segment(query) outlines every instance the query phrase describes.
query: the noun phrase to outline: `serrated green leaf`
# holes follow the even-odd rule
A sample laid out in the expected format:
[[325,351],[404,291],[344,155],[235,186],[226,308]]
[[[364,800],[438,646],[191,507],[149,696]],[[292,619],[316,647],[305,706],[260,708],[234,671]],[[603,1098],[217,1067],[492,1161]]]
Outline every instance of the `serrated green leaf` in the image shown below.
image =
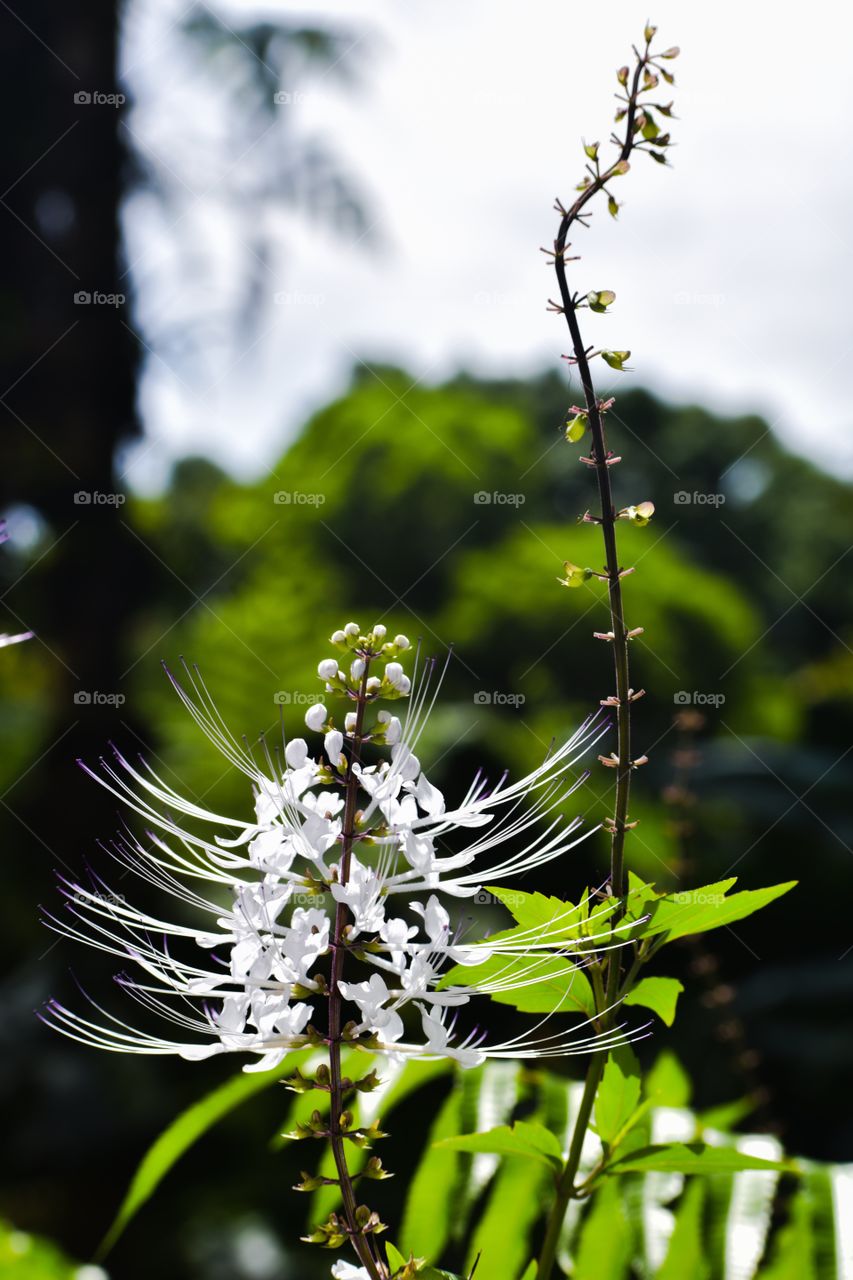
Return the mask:
[[498,954],[478,966],[457,966],[447,972],[439,986],[439,990],[451,986],[482,986],[493,980],[516,985],[490,994],[490,998],[497,1003],[511,1006],[523,1012],[581,1014],[590,1018],[595,1012],[594,994],[585,973],[564,958],[545,956],[509,958]]
[[612,1053],[608,1059],[596,1097],[595,1106],[595,1121],[598,1134],[603,1143],[612,1143],[636,1111],[640,1102],[641,1082],[638,1062],[632,1050],[627,1046],[621,1046]]
[[668,1027],[673,1025],[678,997],[684,989],[683,984],[675,978],[659,976],[650,976],[641,979],[631,991],[624,997],[624,1004],[643,1006],[655,1012]]
[[677,1143],[651,1146],[633,1152],[617,1160],[605,1169],[608,1174],[621,1174],[633,1172],[678,1172],[688,1174],[704,1174],[729,1173],[747,1170],[774,1170],[786,1172],[795,1171],[796,1167],[792,1161],[770,1161],[744,1154],[732,1147],[719,1147],[697,1142],[688,1144]]
[[447,1149],[476,1153],[490,1153],[505,1156],[516,1156],[537,1161],[558,1168],[562,1168],[563,1156],[559,1142],[553,1134],[541,1124],[519,1121],[511,1126],[500,1126],[484,1133],[458,1135],[439,1141],[436,1145]]
[[655,936],[666,932],[668,941],[728,925],[745,918],[776,900],[795,886],[797,881],[786,882],[760,889],[744,891],[728,896],[728,889],[736,882],[734,877],[696,889],[669,894],[645,905],[652,917],[642,928],[642,936]]
[[564,930],[570,934],[588,917],[587,904],[582,901],[580,905],[536,892],[530,893],[502,886],[487,886],[488,892],[505,905],[519,925],[529,928],[547,925],[553,929],[559,929],[561,937]]
[[658,1057],[645,1078],[644,1089],[646,1097],[650,1099],[654,1106],[685,1107],[689,1105],[692,1089],[689,1077],[675,1054],[665,1049]]
[[168,1172],[184,1153],[215,1124],[251,1097],[276,1083],[306,1061],[305,1050],[287,1056],[277,1068],[263,1073],[239,1073],[180,1114],[153,1143],[139,1164],[116,1216],[98,1249],[97,1258],[102,1259],[114,1245],[133,1217],[150,1198]]

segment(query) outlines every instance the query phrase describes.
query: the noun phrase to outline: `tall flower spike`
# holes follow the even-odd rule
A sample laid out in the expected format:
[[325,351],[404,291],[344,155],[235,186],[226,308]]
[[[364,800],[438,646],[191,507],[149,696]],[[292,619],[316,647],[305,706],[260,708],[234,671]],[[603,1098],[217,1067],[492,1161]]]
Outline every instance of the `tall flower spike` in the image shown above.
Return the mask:
[[[118,862],[199,914],[200,924],[174,922],[135,907],[91,870],[86,883],[60,879],[68,917],[48,916],[50,927],[131,963],[138,973],[117,978],[124,992],[180,1031],[179,1035],[143,1030],[104,1011],[96,1021],[51,1000],[43,1017],[67,1035],[108,1050],[202,1058],[231,1051],[252,1056],[246,1070],[272,1069],[292,1049],[329,1038],[313,1028],[328,997],[328,957],[335,952],[336,919],[341,918],[340,954],[358,952],[359,977],[338,979],[339,993],[353,1008],[354,1036],[376,1052],[399,1056],[452,1057],[467,1067],[493,1057],[554,1056],[588,1051],[597,1037],[537,1027],[532,1034],[489,1046],[479,1034],[457,1032],[458,1011],[473,999],[536,982],[543,965],[563,956],[567,975],[580,963],[590,941],[557,917],[549,928],[490,942],[469,942],[454,936],[446,901],[474,897],[485,882],[498,884],[562,857],[590,833],[559,816],[562,806],[584,779],[573,768],[607,729],[607,721],[595,715],[519,782],[503,778],[493,787],[479,774],[459,802],[450,806],[425,774],[415,753],[440,687],[433,662],[422,663],[411,684],[398,659],[409,641],[345,629],[332,639],[353,655],[349,674],[329,658],[319,663],[319,678],[357,712],[337,718],[322,704],[311,705],[305,720],[324,737],[324,751],[313,755],[303,738],[285,739],[274,753],[263,739],[255,753],[229,731],[197,670],[184,666],[184,681],[167,674],[188,712],[231,764],[249,777],[254,795],[254,818],[227,817],[184,798],[143,762],[131,762],[117,749],[95,769],[83,768],[142,818],[147,828],[144,840],[125,830],[106,847]],[[446,965],[477,965],[496,955],[507,962],[480,985],[441,986]],[[383,708],[366,724],[378,701],[408,699],[402,721]],[[390,743],[390,757],[363,764],[363,748]],[[600,937],[613,938],[603,918]]]
[[[342,1078],[341,1055],[344,1042],[393,1058],[450,1058],[467,1068],[492,1058],[559,1056],[613,1047],[627,1038],[621,1027],[592,1018],[569,1030],[552,1022],[568,999],[573,976],[595,954],[622,944],[611,900],[582,921],[568,904],[537,930],[518,928],[484,941],[468,942],[452,924],[446,903],[475,896],[484,885],[520,876],[568,853],[586,835],[559,810],[584,779],[573,768],[609,727],[600,710],[524,778],[511,783],[505,775],[492,787],[481,773],[453,806],[424,774],[416,752],[441,685],[433,662],[416,663],[411,679],[399,659],[411,646],[402,634],[388,642],[382,626],[364,634],[351,622],[330,639],[349,659],[324,658],[316,668],[327,700],[342,700],[343,716],[316,702],[305,715],[307,729],[324,737],[316,754],[300,736],[271,749],[263,737],[254,751],[229,731],[198,671],[183,664],[184,682],[166,671],[187,712],[228,761],[249,779],[254,796],[254,818],[227,817],[182,796],[142,761],[133,764],[118,749],[88,773],[146,822],[144,841],[125,829],[105,848],[121,865],[200,915],[201,923],[170,922],[134,906],[92,870],[86,884],[59,878],[67,903],[67,918],[47,917],[50,927],[132,963],[137,974],[119,974],[121,990],[175,1031],[146,1031],[91,1002],[98,1016],[90,1018],[51,1000],[42,1015],[46,1022],[77,1041],[116,1052],[176,1054],[191,1060],[234,1051],[252,1057],[245,1071],[272,1070],[295,1048],[326,1046],[329,1067],[306,1086],[330,1092],[329,1114],[291,1136],[325,1136],[331,1144],[343,1206],[306,1239],[334,1249],[349,1240],[361,1266],[339,1263],[335,1274],[381,1280],[389,1274],[375,1237],[383,1227],[376,1213],[358,1202],[347,1162],[347,1143],[380,1137],[375,1127],[354,1130],[345,1099],[351,1088],[372,1088],[370,1076],[355,1084]],[[529,1031],[491,1045],[478,1029],[461,1027],[460,1012],[476,997],[497,996],[565,975],[565,997]],[[403,719],[375,704],[406,699]],[[484,966],[454,983],[457,967]]]

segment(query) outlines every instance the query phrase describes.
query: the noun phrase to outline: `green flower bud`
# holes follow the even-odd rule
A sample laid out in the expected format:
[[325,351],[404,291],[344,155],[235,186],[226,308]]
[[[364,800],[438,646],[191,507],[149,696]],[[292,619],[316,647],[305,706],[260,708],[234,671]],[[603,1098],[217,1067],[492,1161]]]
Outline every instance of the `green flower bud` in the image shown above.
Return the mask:
[[611,290],[603,290],[601,291],[591,291],[587,296],[587,301],[590,309],[597,313],[604,313],[606,310],[615,300],[616,294]]
[[566,422],[565,436],[566,440],[571,443],[575,443],[582,438],[589,426],[588,415],[584,412],[579,412],[571,419]]
[[607,365],[616,371],[625,371],[625,363],[629,358],[631,353],[629,350],[621,351],[602,350],[601,355]]
[[639,504],[629,506],[621,510],[618,514],[618,518],[628,520],[640,527],[646,526],[651,520],[655,510],[654,504],[648,500]]
[[560,584],[570,588],[579,587],[589,580],[590,577],[594,576],[592,570],[588,568],[582,568],[568,561],[564,563],[565,578],[557,578]]

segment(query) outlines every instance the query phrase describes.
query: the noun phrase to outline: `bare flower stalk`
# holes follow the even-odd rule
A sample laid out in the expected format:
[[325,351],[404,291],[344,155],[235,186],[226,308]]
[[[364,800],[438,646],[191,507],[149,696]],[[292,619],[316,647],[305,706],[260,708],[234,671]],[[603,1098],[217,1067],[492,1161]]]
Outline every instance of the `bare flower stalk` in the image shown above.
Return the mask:
[[[616,707],[617,748],[613,756],[599,758],[617,774],[612,817],[605,823],[611,837],[609,892],[618,901],[612,918],[616,927],[625,912],[625,837],[634,824],[629,821],[629,803],[632,771],[646,760],[631,757],[631,706],[643,693],[631,688],[629,644],[643,628],[629,628],[625,615],[621,579],[632,571],[620,565],[616,529],[619,518],[647,524],[654,507],[648,502],[616,511],[610,469],[620,461],[608,447],[604,417],[614,401],[598,398],[590,369],[591,359],[600,354],[611,369],[622,371],[630,351],[596,351],[584,344],[577,313],[584,306],[601,313],[616,297],[610,290],[582,295],[569,289],[567,263],[578,259],[568,254],[570,229],[576,223],[586,226],[586,207],[601,191],[607,195],[609,212],[615,217],[619,207],[608,186],[628,171],[630,158],[636,150],[646,150],[658,163],[664,163],[670,135],[661,133],[648,106],[669,117],[672,105],[649,104],[645,96],[657,87],[660,76],[672,84],[672,76],[660,66],[659,59],[677,57],[677,48],[653,55],[650,47],[657,28],[646,26],[642,51],[634,48],[636,62],[631,75],[627,66],[616,73],[623,92],[617,121],[624,119],[624,135],[611,138],[618,148],[615,161],[602,169],[598,143],[583,146],[588,160],[587,175],[573,204],[566,209],[558,200],[555,207],[561,216],[553,250],[544,250],[553,260],[560,300],[551,302],[549,308],[565,316],[571,341],[570,365],[577,367],[584,396],[584,408],[574,407],[575,419],[567,424],[567,439],[574,441],[590,430],[591,454],[581,460],[596,471],[599,505],[598,515],[585,514],[583,520],[600,526],[605,552],[604,573],[596,573],[566,562],[565,586],[574,586],[594,576],[607,581],[611,630],[595,637],[612,645],[616,691],[601,704]],[[566,1161],[561,1172],[538,1263],[537,1280],[551,1280],[563,1219],[570,1201],[583,1193],[576,1180],[586,1136],[607,1059],[605,1051],[592,1055]],[[621,996],[621,948],[610,951],[602,963],[606,968],[606,993],[599,1027],[605,1031],[613,1024],[614,1008]]]

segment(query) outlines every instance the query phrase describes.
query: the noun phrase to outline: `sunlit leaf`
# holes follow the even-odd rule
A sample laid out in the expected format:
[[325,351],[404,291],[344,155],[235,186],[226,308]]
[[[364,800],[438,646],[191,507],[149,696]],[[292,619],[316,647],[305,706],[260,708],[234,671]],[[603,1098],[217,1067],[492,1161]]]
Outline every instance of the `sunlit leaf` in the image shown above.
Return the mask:
[[625,1005],[639,1005],[654,1011],[668,1027],[674,1022],[678,998],[683,989],[683,984],[675,978],[659,976],[649,976],[640,980],[624,998]]
[[644,1086],[646,1095],[655,1106],[678,1107],[685,1107],[689,1104],[691,1095],[691,1083],[688,1075],[675,1055],[670,1050],[664,1050],[658,1057],[645,1079]]
[[744,891],[728,896],[728,890],[737,882],[734,877],[699,888],[666,895],[647,905],[651,918],[642,930],[643,936],[654,936],[666,932],[668,941],[728,925],[745,918],[776,900],[795,886],[797,881],[786,882],[760,889]]
[[458,1151],[492,1153],[504,1156],[516,1156],[561,1168],[563,1161],[563,1153],[555,1136],[541,1124],[519,1121],[511,1126],[501,1126],[484,1133],[460,1135],[441,1140],[437,1146]]
[[609,1165],[606,1172],[612,1174],[655,1171],[694,1174],[729,1173],[752,1169],[763,1170],[794,1171],[797,1167],[791,1160],[771,1161],[745,1154],[732,1147],[713,1146],[697,1142],[688,1144],[679,1143],[651,1146],[631,1153]]
[[595,1102],[595,1118],[596,1130],[603,1143],[611,1143],[619,1134],[635,1112],[640,1102],[641,1086],[639,1066],[635,1054],[626,1046],[622,1046],[611,1054],[606,1064]]

